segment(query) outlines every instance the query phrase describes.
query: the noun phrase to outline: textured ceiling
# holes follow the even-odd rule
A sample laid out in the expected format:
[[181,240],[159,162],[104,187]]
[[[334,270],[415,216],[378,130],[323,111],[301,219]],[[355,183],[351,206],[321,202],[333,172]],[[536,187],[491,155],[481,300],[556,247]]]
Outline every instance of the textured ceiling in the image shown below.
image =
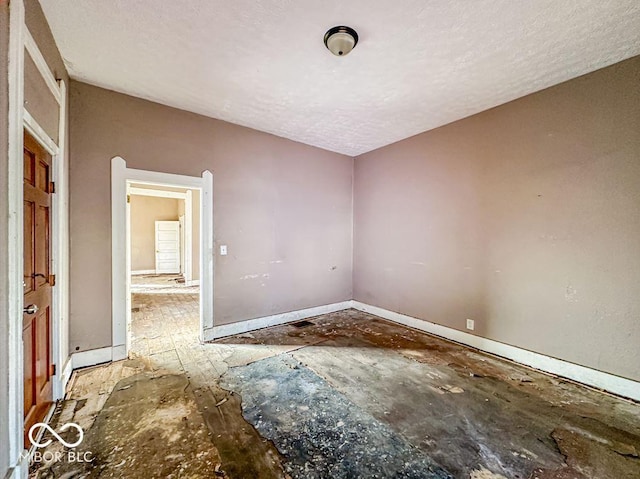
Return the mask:
[[[640,54],[640,2],[636,0],[430,0],[233,0],[160,0],[40,0],[71,76],[78,80],[249,127],[319,147],[354,156],[453,121],[635,55]],[[328,28],[343,23],[356,29],[361,41],[347,57],[334,57],[323,46],[323,35]]]

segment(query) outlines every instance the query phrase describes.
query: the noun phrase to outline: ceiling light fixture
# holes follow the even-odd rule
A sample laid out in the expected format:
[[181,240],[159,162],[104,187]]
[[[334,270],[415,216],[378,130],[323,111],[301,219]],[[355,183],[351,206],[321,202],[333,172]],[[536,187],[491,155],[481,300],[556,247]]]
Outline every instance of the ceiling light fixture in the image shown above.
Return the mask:
[[324,43],[328,50],[336,56],[345,56],[358,44],[358,35],[355,30],[347,26],[335,26],[327,31],[324,36]]

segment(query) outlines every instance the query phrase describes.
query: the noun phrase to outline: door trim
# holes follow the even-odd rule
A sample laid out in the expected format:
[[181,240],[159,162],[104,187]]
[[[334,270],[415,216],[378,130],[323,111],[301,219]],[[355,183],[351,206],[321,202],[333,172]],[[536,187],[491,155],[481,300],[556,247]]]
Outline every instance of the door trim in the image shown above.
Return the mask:
[[[52,332],[52,362],[60,372],[52,377],[53,401],[63,398],[68,380],[61,372],[67,367],[70,359],[68,352],[68,322],[63,319],[68,318],[69,304],[69,248],[68,225],[68,193],[67,174],[68,170],[65,159],[66,120],[66,102],[63,101],[60,107],[59,134],[58,144],[51,138],[25,108],[23,112],[24,129],[51,155],[53,164],[51,180],[56,184],[56,191],[51,196],[51,272],[56,275],[57,283],[52,289],[51,320]],[[66,97],[66,86],[63,80],[59,81],[61,94]]]
[[[22,333],[22,311],[23,294],[21,290],[23,271],[23,213],[22,209],[23,195],[23,143],[24,55],[23,33],[26,28],[24,6],[22,0],[12,0],[10,7],[10,31],[8,61],[9,116],[8,121],[8,168],[7,183],[0,186],[7,192],[7,203],[6,248],[3,253],[2,263],[6,266],[7,275],[0,275],[0,281],[7,281],[6,288],[0,288],[0,293],[6,291],[0,302],[8,319],[7,370],[0,372],[3,379],[8,376],[8,424],[9,438],[8,445],[9,476],[27,474],[23,459],[23,426],[24,422],[23,389],[24,385]],[[6,471],[0,471],[4,475]]]
[[[69,249],[68,226],[68,193],[67,168],[65,160],[66,120],[66,102],[63,101],[60,106],[59,137],[58,144],[53,140],[25,108],[23,112],[24,128],[52,157],[53,166],[51,179],[56,184],[56,191],[51,197],[51,269],[57,278],[57,285],[52,288],[52,359],[59,371],[63,370],[69,361],[68,348],[68,322],[63,319],[68,318],[69,306]],[[67,380],[60,374],[56,374],[52,380],[54,401],[64,396]],[[61,95],[66,98],[66,86],[63,80],[59,80]]]
[[142,188],[131,186],[129,192],[133,195],[154,197],[165,198],[181,199],[185,199],[187,193],[161,190]]
[[59,154],[59,148],[53,139],[49,137],[45,131],[31,115],[25,107],[23,114],[24,127],[31,136],[53,157]]
[[[180,242],[180,273],[184,278],[186,261],[185,258],[185,215],[179,215],[178,222],[179,222]],[[131,274],[133,275],[134,273],[132,270]]]
[[[192,191],[188,190],[185,196],[184,232],[184,244],[180,246],[183,250],[184,258],[184,270],[185,284],[188,286],[196,285],[193,282],[193,236],[193,198]],[[203,251],[201,247],[199,251]]]
[[29,54],[41,76],[45,82],[56,102],[61,106],[64,102],[64,92],[61,92],[58,84],[36,42],[29,30],[25,27],[23,34],[24,47]]
[[194,189],[199,189],[201,193],[200,223],[201,227],[200,240],[200,268],[201,272],[200,291],[200,342],[210,339],[214,324],[213,295],[213,174],[205,169],[201,177],[197,177],[128,168],[126,162],[122,157],[117,156],[111,159],[111,210],[112,254],[112,334],[113,360],[125,359],[128,355],[127,326],[130,322],[131,312],[127,306],[129,297],[130,257],[127,238],[128,233],[127,222],[127,194],[128,182],[143,183]]
[[[53,396],[55,400],[62,397],[69,377],[68,338],[68,201],[66,151],[67,111],[66,84],[56,80],[25,23],[25,9],[23,0],[12,0],[10,6],[8,64],[8,163],[6,183],[0,186],[6,189],[6,233],[7,247],[3,253],[1,263],[5,265],[0,280],[6,288],[0,288],[6,292],[0,299],[3,311],[9,319],[5,345],[8,356],[7,369],[0,371],[0,377],[8,379],[7,403],[8,421],[8,441],[0,446],[8,450],[9,470],[0,472],[11,477],[26,477],[28,468],[23,446],[24,413],[23,408],[23,362],[22,331],[23,223],[23,151],[23,137],[25,129],[53,156],[54,168],[52,174],[57,186],[57,192],[52,199],[52,236],[51,267],[59,279],[58,286],[54,288],[52,299],[52,346],[53,360],[59,372],[53,378]],[[34,61],[49,90],[59,105],[58,145],[44,131],[33,117],[24,108],[24,72],[25,50]]]

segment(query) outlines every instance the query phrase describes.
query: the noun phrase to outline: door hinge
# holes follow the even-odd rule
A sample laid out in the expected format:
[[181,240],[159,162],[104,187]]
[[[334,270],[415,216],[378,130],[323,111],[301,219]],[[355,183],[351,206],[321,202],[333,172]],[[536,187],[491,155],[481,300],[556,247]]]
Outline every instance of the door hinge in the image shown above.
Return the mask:
[[56,364],[52,364],[51,366],[50,364],[50,376],[55,376],[57,371]]
[[50,182],[49,189],[50,187],[50,193],[54,193],[56,192],[55,189],[55,182],[51,181],[53,182]]
[[55,286],[56,284],[56,275],[50,275],[49,278],[49,282],[50,286]]
[[131,195],[127,195],[127,203],[130,203],[131,197]]

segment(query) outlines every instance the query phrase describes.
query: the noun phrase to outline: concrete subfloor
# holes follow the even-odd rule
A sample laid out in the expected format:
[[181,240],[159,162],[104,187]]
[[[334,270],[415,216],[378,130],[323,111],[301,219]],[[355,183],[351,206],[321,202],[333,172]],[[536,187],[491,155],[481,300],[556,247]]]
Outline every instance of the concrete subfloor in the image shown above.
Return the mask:
[[[198,307],[196,294],[134,294],[133,302],[140,309],[133,314],[131,359],[76,372],[67,398],[58,404],[50,425],[56,430],[71,420],[82,426],[86,436],[73,458],[53,454],[67,451],[56,440],[44,450],[52,454],[32,466],[32,477],[194,478],[207,477],[248,478],[437,478],[620,479],[640,477],[640,405],[557,378],[352,310],[320,316],[301,327],[286,325],[248,333],[202,345],[197,342]],[[71,441],[73,434],[69,431],[61,435]],[[92,461],[78,462],[77,455]]]

